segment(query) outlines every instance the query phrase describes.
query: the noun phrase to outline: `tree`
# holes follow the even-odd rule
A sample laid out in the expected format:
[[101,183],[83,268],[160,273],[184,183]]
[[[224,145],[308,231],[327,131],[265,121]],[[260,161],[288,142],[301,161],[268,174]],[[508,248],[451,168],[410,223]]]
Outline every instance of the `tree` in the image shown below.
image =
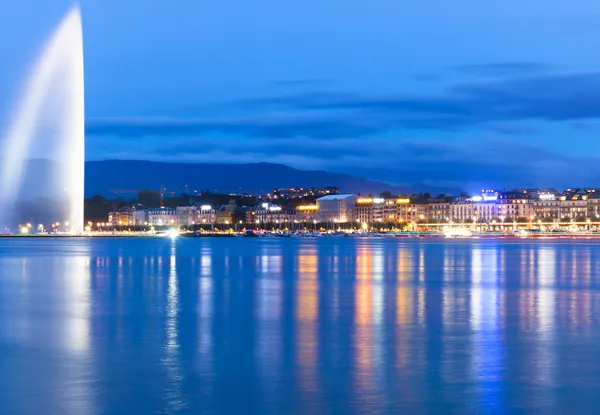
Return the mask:
[[157,208],[161,207],[161,197],[159,192],[151,190],[140,190],[137,197],[139,203],[149,208]]
[[392,193],[389,191],[385,191],[380,194],[381,199],[382,198],[387,199],[391,199],[392,197]]

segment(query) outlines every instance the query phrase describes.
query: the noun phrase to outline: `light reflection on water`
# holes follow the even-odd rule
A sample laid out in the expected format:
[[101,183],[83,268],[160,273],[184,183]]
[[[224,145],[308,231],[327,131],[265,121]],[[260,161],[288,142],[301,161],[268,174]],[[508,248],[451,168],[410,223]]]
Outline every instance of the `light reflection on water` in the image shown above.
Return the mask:
[[116,239],[108,240],[0,240],[0,384],[1,413],[243,413],[492,413],[563,412],[592,413],[600,402],[600,324],[600,267],[594,260],[600,253],[600,245],[590,243],[466,241],[328,240],[202,240],[181,238],[177,240]]

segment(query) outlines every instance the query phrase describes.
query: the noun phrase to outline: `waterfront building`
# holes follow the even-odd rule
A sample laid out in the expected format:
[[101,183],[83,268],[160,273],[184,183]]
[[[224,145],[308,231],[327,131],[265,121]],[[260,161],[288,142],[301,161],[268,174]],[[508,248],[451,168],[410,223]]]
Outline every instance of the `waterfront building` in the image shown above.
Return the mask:
[[322,222],[346,223],[354,220],[354,214],[357,197],[352,194],[341,194],[337,195],[330,195],[319,198],[316,200],[317,206],[317,221]]
[[429,200],[426,206],[426,220],[431,223],[440,223],[449,221],[452,214],[451,208],[454,198],[450,197],[446,197],[442,198],[437,198]]
[[309,223],[315,221],[317,217],[318,207],[316,204],[310,204],[306,205],[300,205],[296,207],[295,221],[302,223]]
[[159,208],[155,209],[150,209],[147,211],[148,223],[151,226],[176,226],[176,210],[169,208]]
[[113,227],[124,226],[142,226],[146,223],[147,219],[147,211],[143,209],[139,209],[135,207],[126,206],[119,209],[115,211],[109,212],[108,217],[108,224]]
[[198,219],[198,208],[195,206],[181,206],[176,208],[175,221],[176,226],[180,227],[183,226],[188,226],[196,224]]
[[296,219],[296,210],[292,207],[284,207],[267,203],[263,203],[262,205],[254,209],[252,209],[246,212],[246,223],[253,223],[258,225],[263,224],[283,224],[287,225],[293,223]]
[[425,200],[406,198],[399,198],[394,201],[396,206],[396,212],[397,222],[414,223],[426,220],[429,206]]
[[600,220],[600,189],[584,189],[588,195],[587,204],[587,217],[595,221]]
[[588,217],[588,193],[583,189],[566,189],[560,197],[560,221],[570,220],[571,221],[585,221]]
[[236,206],[235,204],[222,205],[216,212],[215,215],[215,224],[232,224],[234,220],[234,214]]
[[385,215],[384,211],[385,201],[383,198],[363,197],[357,197],[354,208],[354,220],[360,223],[370,223],[383,222]]
[[216,224],[216,214],[217,210],[210,205],[201,205],[197,211],[197,215],[196,224]]
[[499,192],[491,190],[484,190],[480,195],[476,195],[469,198],[461,198],[451,205],[450,211],[451,213],[450,219],[455,222],[464,223],[490,223],[499,220],[501,215],[498,202],[499,198]]
[[109,212],[108,217],[108,224],[113,227],[126,226],[133,226],[135,222],[135,214],[134,216],[135,209],[131,207],[127,206],[119,209],[115,211]]
[[498,201],[498,214],[502,222],[529,221],[534,214],[534,196],[539,198],[539,195],[535,195],[524,190],[514,190],[500,193]]
[[360,197],[356,200],[354,217],[357,222],[369,224],[375,222],[374,202],[372,197]]

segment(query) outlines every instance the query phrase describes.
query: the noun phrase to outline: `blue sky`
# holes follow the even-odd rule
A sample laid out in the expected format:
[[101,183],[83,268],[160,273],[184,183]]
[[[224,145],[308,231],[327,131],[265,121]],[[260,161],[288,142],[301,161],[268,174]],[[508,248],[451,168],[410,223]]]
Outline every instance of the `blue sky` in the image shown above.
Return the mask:
[[[87,159],[121,158],[196,162],[278,162],[301,168],[343,172],[402,185],[419,183],[462,188],[533,186],[600,186],[600,123],[600,4],[596,1],[532,0],[528,1],[432,0],[422,2],[338,0],[264,1],[158,0],[82,0],[86,64]],[[72,3],[66,0],[8,0],[0,19],[0,109],[6,114],[19,91],[18,86],[43,43]]]

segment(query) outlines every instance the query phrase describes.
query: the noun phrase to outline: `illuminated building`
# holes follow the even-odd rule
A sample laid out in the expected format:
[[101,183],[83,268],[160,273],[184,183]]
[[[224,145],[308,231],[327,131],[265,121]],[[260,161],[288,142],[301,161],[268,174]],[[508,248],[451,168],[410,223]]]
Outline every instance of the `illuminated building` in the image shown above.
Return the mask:
[[335,187],[329,187],[321,188],[309,187],[307,188],[302,187],[298,188],[281,188],[273,190],[273,200],[282,199],[300,199],[309,197],[319,197],[329,195],[335,195],[340,193],[339,188]]
[[294,208],[290,207],[284,207],[267,203],[263,203],[262,205],[255,209],[250,210],[246,212],[246,223],[263,224],[288,224],[293,222],[296,218],[296,212]]
[[151,226],[174,226],[176,223],[176,210],[168,208],[161,208],[157,209],[148,209],[148,224]]
[[201,205],[197,211],[196,220],[195,219],[196,224],[216,224],[216,214],[217,210],[210,205]]
[[138,209],[135,207],[123,207],[116,211],[110,212],[108,215],[108,224],[113,227],[122,226],[139,226],[144,225],[147,219],[147,211],[142,209]]
[[459,200],[451,205],[450,212],[451,212],[450,219],[456,222],[463,223],[477,223],[484,222],[488,223],[500,218],[499,199],[499,192],[491,190],[483,190],[480,195],[473,196],[469,199]]
[[318,206],[315,204],[311,204],[309,205],[300,205],[296,207],[296,220],[302,223],[307,222],[311,222],[316,220],[318,210]]
[[383,220],[383,213],[384,199],[380,198],[364,197],[358,197],[355,204],[354,217],[355,220],[361,223],[372,223],[379,222]]
[[[529,221],[531,217],[535,215],[534,208],[534,198],[539,197],[537,193],[528,192],[525,190],[514,190],[512,191],[504,192],[500,195],[498,200],[499,208],[499,216],[503,222],[513,222],[518,220],[525,221],[523,220]],[[547,193],[547,196],[543,196],[542,199],[550,199],[554,197]]]
[[198,208],[195,206],[181,206],[176,208],[175,220],[175,224],[178,226],[188,225],[192,225],[196,223],[198,214]]
[[355,205],[357,198],[354,194],[341,194],[339,195],[327,195],[316,200],[318,208],[316,217],[318,222],[325,222],[346,223],[352,221],[354,218]]

